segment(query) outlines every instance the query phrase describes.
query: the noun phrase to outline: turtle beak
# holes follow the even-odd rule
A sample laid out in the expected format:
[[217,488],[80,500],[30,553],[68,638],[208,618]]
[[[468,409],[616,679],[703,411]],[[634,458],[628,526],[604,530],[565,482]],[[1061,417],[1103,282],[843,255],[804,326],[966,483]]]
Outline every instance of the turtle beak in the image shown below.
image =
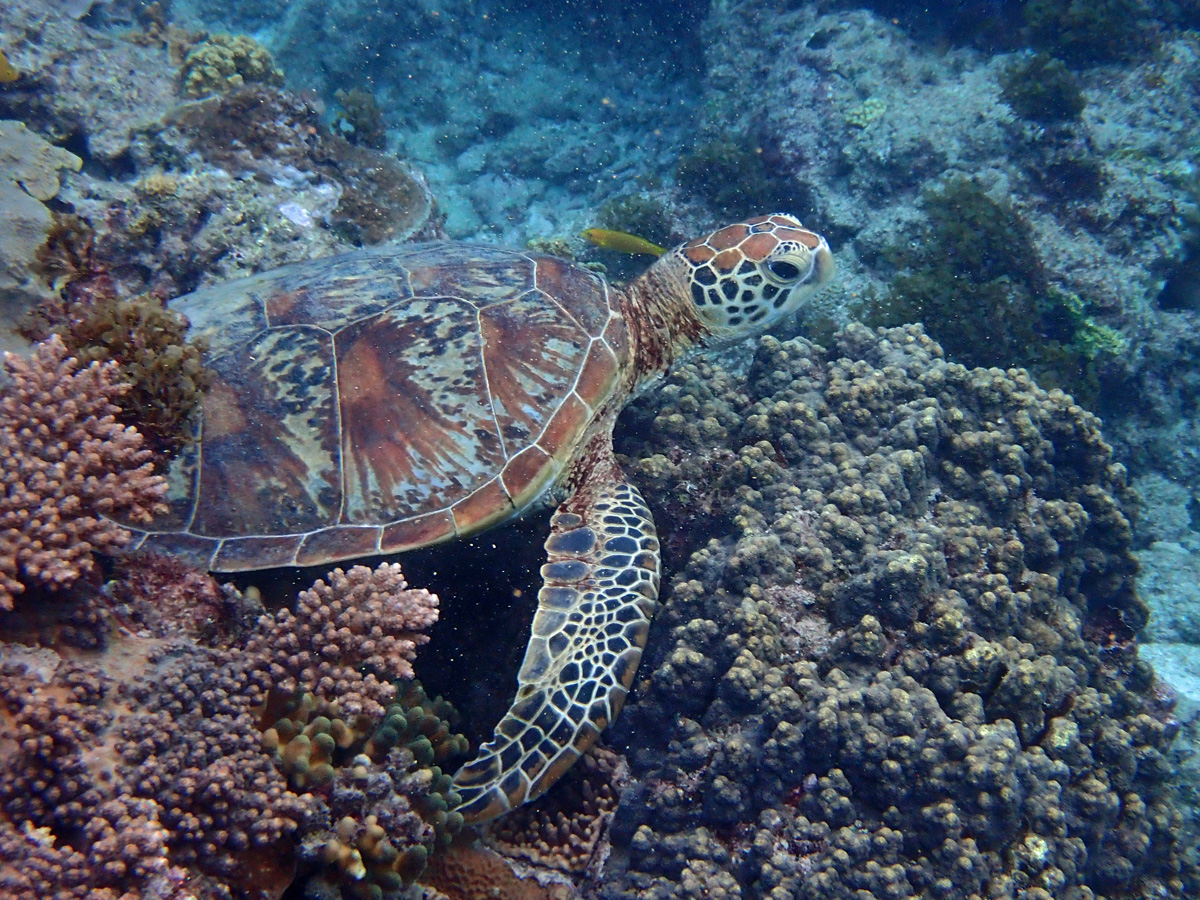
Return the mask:
[[835,274],[836,266],[833,255],[824,237],[818,236],[819,242],[817,246],[813,251],[814,257],[812,268],[808,276],[804,279],[803,284],[815,288],[820,288],[829,282]]

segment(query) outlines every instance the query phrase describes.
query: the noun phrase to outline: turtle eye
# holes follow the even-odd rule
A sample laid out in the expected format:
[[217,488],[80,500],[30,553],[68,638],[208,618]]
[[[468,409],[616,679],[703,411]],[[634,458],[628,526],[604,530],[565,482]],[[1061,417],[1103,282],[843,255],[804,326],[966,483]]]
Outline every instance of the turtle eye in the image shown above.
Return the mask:
[[800,269],[792,263],[782,260],[775,260],[768,263],[769,270],[780,280],[789,281],[798,279],[801,274]]

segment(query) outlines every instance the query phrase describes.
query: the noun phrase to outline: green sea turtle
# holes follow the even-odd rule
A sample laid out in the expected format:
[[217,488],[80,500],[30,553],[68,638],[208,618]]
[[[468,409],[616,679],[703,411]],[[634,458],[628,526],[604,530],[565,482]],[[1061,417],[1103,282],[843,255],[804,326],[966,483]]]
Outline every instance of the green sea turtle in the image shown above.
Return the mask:
[[795,310],[833,274],[833,259],[825,240],[791,217],[776,214],[732,225],[667,252],[637,280],[618,290],[584,267],[533,252],[451,242],[375,248],[298,264],[195,292],[170,304],[190,320],[193,335],[207,341],[214,382],[203,403],[197,442],[172,464],[170,512],[137,538],[142,548],[188,555],[216,572],[313,565],[414,548],[473,533],[544,503],[555,504],[537,609],[513,704],[481,751],[454,777],[467,821],[487,820],[540,795],[573,764],[617,715],[638,665],[660,585],[660,552],[650,511],[613,459],[612,428],[623,405],[685,358],[759,332]]

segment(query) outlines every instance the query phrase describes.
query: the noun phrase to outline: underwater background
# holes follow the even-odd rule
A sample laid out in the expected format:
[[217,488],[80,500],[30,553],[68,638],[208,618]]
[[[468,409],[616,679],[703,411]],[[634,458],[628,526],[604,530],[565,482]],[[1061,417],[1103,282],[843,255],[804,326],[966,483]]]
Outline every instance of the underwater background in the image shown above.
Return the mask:
[[[0,347],[12,351],[0,395],[0,898],[691,898],[1137,900],[1200,897],[1200,18],[1197,0],[1015,0],[927,3],[766,0],[341,0],[11,0],[0,7]],[[107,516],[143,522],[162,510],[164,461],[180,451],[209,383],[202,347],[164,302],[202,287],[357,248],[440,239],[535,248],[629,281],[650,262],[580,236],[598,226],[669,247],[751,215],[786,211],[828,239],[838,264],[835,283],[769,335],[681,367],[622,414],[615,449],[655,515],[665,558],[659,609],[626,707],[596,747],[541,799],[485,826],[464,826],[449,778],[507,709],[535,605],[548,513],[382,564],[217,578],[169,557],[122,553],[129,535]]]

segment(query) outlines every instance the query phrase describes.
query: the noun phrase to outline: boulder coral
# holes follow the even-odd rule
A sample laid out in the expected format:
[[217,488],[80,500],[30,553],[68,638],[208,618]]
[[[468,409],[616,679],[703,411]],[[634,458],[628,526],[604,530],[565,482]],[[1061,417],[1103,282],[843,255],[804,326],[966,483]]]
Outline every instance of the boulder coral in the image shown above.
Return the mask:
[[[1060,391],[1042,391],[1024,370],[970,369],[945,361],[941,348],[917,326],[874,331],[853,325],[838,334],[828,352],[806,341],[763,338],[744,384],[708,363],[683,370],[668,384],[666,408],[632,410],[635,435],[619,448],[636,459],[650,503],[670,507],[682,493],[718,492],[726,515],[696,522],[691,555],[680,561],[650,641],[637,692],[614,736],[629,749],[632,784],[615,816],[606,896],[817,898],[1004,898],[1080,900],[1190,895],[1199,885],[1195,855],[1171,799],[1166,751],[1179,727],[1170,702],[1133,640],[1147,613],[1133,586],[1138,565],[1130,549],[1134,497],[1094,418]],[[718,482],[700,477],[716,449],[733,455]]]
[[275,85],[283,84],[284,74],[275,64],[268,50],[249,36],[217,33],[210,36],[192,49],[185,59],[180,71],[180,78],[185,94],[196,97],[212,93],[222,93],[239,88],[248,82]]

